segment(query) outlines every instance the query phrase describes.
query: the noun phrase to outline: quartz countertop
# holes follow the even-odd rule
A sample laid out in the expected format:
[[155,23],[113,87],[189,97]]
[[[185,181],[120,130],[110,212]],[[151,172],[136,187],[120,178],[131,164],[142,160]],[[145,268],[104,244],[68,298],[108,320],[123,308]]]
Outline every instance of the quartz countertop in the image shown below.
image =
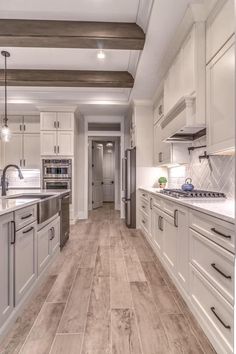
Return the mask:
[[211,198],[204,199],[198,198],[177,198],[164,195],[164,194],[160,193],[161,189],[157,188],[152,188],[142,187],[138,189],[140,189],[163,198],[174,202],[190,208],[218,218],[225,221],[229,222],[233,224],[235,223],[235,202],[233,199],[221,198],[215,198],[217,199]]
[[[53,190],[33,189],[26,189],[22,190],[9,190],[6,197],[0,197],[0,215],[16,211],[16,210],[29,206],[33,205],[39,202],[40,198],[37,198],[37,194],[45,194],[49,195],[62,196],[70,192],[70,190]],[[29,198],[27,200],[27,195],[25,197],[25,198],[18,199],[10,198],[12,199],[7,199],[8,196],[24,196],[24,194],[29,194],[35,194],[35,199]]]

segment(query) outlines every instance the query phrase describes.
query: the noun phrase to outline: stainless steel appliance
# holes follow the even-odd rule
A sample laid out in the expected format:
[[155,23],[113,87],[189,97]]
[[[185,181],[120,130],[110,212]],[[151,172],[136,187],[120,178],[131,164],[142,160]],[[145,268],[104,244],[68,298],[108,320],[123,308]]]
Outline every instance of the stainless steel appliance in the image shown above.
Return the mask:
[[181,189],[164,189],[159,192],[161,193],[172,197],[179,198],[222,198],[226,198],[225,194],[220,192],[208,191],[202,190],[184,191]]
[[60,247],[62,248],[65,244],[69,238],[70,225],[69,220],[69,211],[70,199],[70,195],[71,194],[67,193],[63,195],[62,194],[61,201],[60,220],[61,224],[60,223],[61,228],[60,233]]
[[135,148],[125,150],[125,156],[122,161],[122,189],[125,195],[122,200],[125,204],[125,213],[126,223],[127,227],[132,228],[136,228],[136,148]]
[[[44,159],[43,162],[43,175],[42,188],[48,190],[63,190],[72,189],[72,160],[70,159]],[[73,194],[70,194],[70,202],[71,200],[71,195]]]
[[43,177],[46,178],[58,178],[62,179],[67,178],[71,178],[72,174],[72,166],[71,159],[44,159],[43,162]]

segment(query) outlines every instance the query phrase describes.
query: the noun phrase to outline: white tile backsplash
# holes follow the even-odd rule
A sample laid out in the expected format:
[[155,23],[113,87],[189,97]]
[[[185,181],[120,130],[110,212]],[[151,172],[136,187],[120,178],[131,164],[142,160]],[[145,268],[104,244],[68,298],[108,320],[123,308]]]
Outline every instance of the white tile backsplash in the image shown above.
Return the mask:
[[[40,170],[22,170],[23,175],[24,179],[21,180],[19,179],[17,170],[14,169],[10,170],[10,168],[7,172],[7,176],[9,184],[9,188],[40,188]],[[2,174],[2,171],[0,171],[0,174]]]
[[[206,148],[203,148],[192,151],[190,157],[190,163],[187,165],[177,167],[169,168],[168,171],[168,188],[180,188],[185,181],[187,177],[191,177],[195,188],[216,191],[224,192],[228,198],[234,198],[235,192],[235,163],[234,156],[210,156],[209,161],[205,159],[200,162],[199,159],[199,155],[203,155]],[[206,138],[202,138],[195,142],[194,141],[194,146],[206,145]],[[212,170],[211,169],[209,163],[211,164]]]

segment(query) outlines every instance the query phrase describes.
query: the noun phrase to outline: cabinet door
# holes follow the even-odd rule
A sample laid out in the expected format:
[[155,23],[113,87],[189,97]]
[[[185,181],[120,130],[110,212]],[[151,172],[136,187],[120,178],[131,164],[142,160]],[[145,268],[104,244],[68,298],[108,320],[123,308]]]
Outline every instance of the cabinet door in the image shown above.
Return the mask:
[[225,46],[210,63],[207,67],[207,112],[208,134],[208,151],[211,153],[215,153],[234,150],[235,143],[234,139],[235,135],[235,111],[234,107],[235,103],[235,50],[234,39],[229,42]]
[[40,134],[24,134],[24,167],[31,169],[40,169]]
[[154,243],[157,251],[160,256],[161,256],[162,250],[162,244],[163,242],[162,237],[163,231],[162,233],[161,220],[161,213],[158,208],[154,207],[153,206],[152,213],[152,234]]
[[41,112],[40,116],[40,120],[41,130],[55,130],[57,126],[57,113],[55,112]]
[[62,131],[58,131],[57,139],[57,143],[58,149],[57,151],[58,155],[73,155],[73,133],[71,132]]
[[57,133],[52,131],[41,131],[40,137],[41,141],[40,140],[41,151],[41,155],[56,155],[57,139]]
[[182,56],[183,60],[182,65],[182,70],[183,88],[183,92],[182,94],[186,96],[194,93],[196,89],[195,82],[195,62],[194,41],[194,34],[195,32],[193,28],[183,45],[182,52]]
[[189,285],[189,243],[188,220],[188,213],[187,209],[178,207],[176,212],[177,237],[177,277],[180,284],[184,291],[188,293]]
[[11,243],[11,238],[13,230],[12,227],[13,215],[12,213],[5,215],[0,217],[0,236],[1,234],[0,241],[0,328],[9,316],[13,309],[13,270],[14,258],[13,260],[14,255],[13,253],[14,247]]
[[163,234],[163,258],[166,265],[172,274],[176,274],[177,253],[177,229],[175,225],[174,224],[174,218],[166,214],[163,214],[162,224]]
[[157,122],[154,126],[154,133],[153,131],[154,137],[154,158],[153,156],[154,160],[154,166],[158,166],[159,162],[159,136],[158,131],[159,133],[159,127]]
[[9,115],[8,125],[12,133],[18,133],[23,132],[23,116],[21,115],[11,115],[10,117]]
[[15,264],[14,268],[15,282],[15,304],[16,306],[28,291],[36,279],[37,277],[37,226],[36,222],[31,224],[20,230],[16,233],[15,252]]
[[71,112],[57,112],[57,126],[58,130],[69,130],[69,131],[73,130],[73,126],[74,114]]
[[50,230],[50,238],[51,240],[50,245],[51,251],[50,249],[51,254],[53,254],[58,250],[60,243],[60,218],[58,217],[53,223]]
[[210,16],[207,21],[206,42],[206,58],[208,63],[213,57],[227,41],[232,35],[235,31],[235,17],[234,0],[226,0],[223,6],[219,9],[218,13],[214,16]]
[[10,141],[6,143],[4,143],[4,151],[5,159],[4,157],[5,165],[10,164],[16,164],[20,166],[23,166],[23,134],[13,134]]
[[34,115],[29,115],[25,116],[24,117],[24,133],[39,133],[40,131],[40,116]]
[[183,84],[182,65],[182,50],[180,50],[180,51],[176,57],[174,63],[172,64],[171,71],[171,84],[170,82],[171,88],[171,107],[173,107],[180,99],[183,95]]
[[42,274],[40,273],[44,270],[48,263],[50,259],[50,235],[51,237],[50,227],[47,227],[47,226],[38,232],[38,237],[37,235],[38,241],[38,252],[37,256],[38,262],[38,274]]

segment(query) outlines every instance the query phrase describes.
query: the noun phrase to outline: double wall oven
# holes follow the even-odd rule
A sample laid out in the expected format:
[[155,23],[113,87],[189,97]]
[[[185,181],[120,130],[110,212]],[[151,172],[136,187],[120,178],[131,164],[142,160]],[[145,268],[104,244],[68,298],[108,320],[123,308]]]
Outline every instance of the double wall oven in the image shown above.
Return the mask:
[[43,162],[43,189],[59,189],[61,190],[72,189],[72,163],[71,159],[44,159]]

